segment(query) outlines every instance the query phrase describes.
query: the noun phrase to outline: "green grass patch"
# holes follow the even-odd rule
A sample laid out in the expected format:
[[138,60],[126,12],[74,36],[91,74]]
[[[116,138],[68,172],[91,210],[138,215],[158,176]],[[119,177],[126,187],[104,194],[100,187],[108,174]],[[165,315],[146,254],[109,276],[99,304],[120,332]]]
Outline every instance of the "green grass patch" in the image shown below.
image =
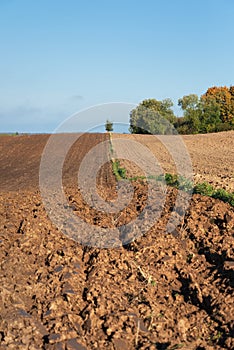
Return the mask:
[[117,181],[124,179],[127,179],[126,173],[126,169],[122,167],[120,167],[120,163],[119,160],[113,160],[112,163],[112,169]]
[[203,183],[195,185],[194,188],[193,193],[197,193],[202,195],[211,197],[222,201],[229,204],[234,207],[234,194],[233,192],[231,193],[223,189],[217,189],[215,188],[211,185],[206,182],[203,182]]
[[[117,158],[112,161],[112,169],[117,181],[124,179],[131,181],[144,180],[152,180],[164,182],[168,186],[170,186],[182,191],[184,191],[193,194],[199,194],[205,196],[211,197],[222,201],[229,204],[234,207],[234,192],[230,193],[223,189],[216,189],[210,184],[206,182],[200,183],[194,186],[192,181],[180,175],[167,173],[166,174],[143,176],[136,176],[128,178],[126,174],[126,170],[124,167],[120,167],[120,162]],[[110,151],[112,157],[114,153],[113,144],[110,138]]]

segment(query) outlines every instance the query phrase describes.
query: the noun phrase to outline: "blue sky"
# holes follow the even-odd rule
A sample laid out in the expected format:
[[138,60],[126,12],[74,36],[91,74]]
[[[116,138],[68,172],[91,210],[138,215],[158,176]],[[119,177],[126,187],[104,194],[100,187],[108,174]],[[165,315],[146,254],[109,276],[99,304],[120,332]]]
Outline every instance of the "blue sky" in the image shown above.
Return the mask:
[[[152,0],[97,0],[55,0],[0,0],[0,131],[39,132],[51,132],[65,119],[76,112],[94,105],[111,102],[123,102],[137,104],[146,98],[155,98],[159,100],[169,97],[173,100],[175,113],[181,115],[177,102],[178,98],[191,93],[203,94],[209,86],[234,85],[234,28],[233,24],[234,0],[199,0],[195,1],[175,0],[166,1]],[[86,119],[80,119],[80,131],[85,131],[89,126]],[[117,122],[128,122],[128,115],[121,116]],[[93,119],[93,127],[103,121]]]

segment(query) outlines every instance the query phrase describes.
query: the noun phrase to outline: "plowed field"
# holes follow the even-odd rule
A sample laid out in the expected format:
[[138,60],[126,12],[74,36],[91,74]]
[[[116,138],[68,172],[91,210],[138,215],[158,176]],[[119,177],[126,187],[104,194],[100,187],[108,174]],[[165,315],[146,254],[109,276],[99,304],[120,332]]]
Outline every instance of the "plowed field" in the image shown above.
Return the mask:
[[[178,194],[177,190],[168,188],[165,194],[165,201],[154,223],[147,233],[122,246],[124,232],[120,230],[112,248],[104,249],[92,247],[92,237],[88,247],[62,234],[63,230],[52,223],[41,196],[39,185],[39,173],[41,156],[49,136],[45,135],[0,137],[0,290],[0,349],[54,349],[58,350],[85,349],[111,349],[115,350],[134,349],[192,349],[234,349],[234,236],[234,208],[218,200],[193,194],[184,216],[176,228],[169,234],[166,229]],[[108,134],[84,134],[69,150],[63,168],[63,183],[66,200],[73,213],[92,227],[100,227],[106,230],[117,229],[137,218],[144,210],[148,196],[148,184],[144,181],[133,181],[133,197],[126,207],[117,212],[105,212],[87,203],[77,186],[77,174],[84,156],[102,141],[109,140]],[[233,190],[234,132],[216,134],[185,136],[184,141],[191,156],[195,181],[207,180],[215,186]],[[106,162],[99,170],[96,183],[98,195],[111,204],[117,197],[117,185],[110,162]],[[156,154],[163,169],[172,173],[174,166],[164,147],[153,136],[127,135],[114,135],[113,137],[133,138],[148,147]],[[136,164],[124,160],[129,175],[133,176],[140,171]],[[159,209],[159,204],[155,203],[155,214]],[[79,237],[88,233],[76,232]]]

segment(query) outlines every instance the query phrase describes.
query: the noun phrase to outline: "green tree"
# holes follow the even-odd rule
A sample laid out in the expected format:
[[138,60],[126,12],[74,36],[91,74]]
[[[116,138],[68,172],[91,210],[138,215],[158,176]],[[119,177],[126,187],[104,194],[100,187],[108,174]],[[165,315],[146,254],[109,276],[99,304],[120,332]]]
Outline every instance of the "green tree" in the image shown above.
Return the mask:
[[109,132],[113,131],[113,123],[111,121],[107,120],[106,119],[105,128],[107,132]]
[[129,129],[131,133],[146,134],[170,134],[175,132],[174,125],[173,125],[176,120],[175,116],[171,108],[174,105],[170,99],[165,99],[161,101],[154,99],[148,99],[141,102],[136,108],[131,111],[130,116],[130,127]]
[[178,100],[178,104],[182,109],[182,110],[186,111],[195,110],[198,108],[199,102],[199,97],[195,94],[189,94],[191,95],[182,96],[184,97]]
[[189,94],[191,95],[187,95],[182,98],[178,100],[178,104],[184,112],[184,116],[183,121],[178,129],[179,134],[180,133],[199,133],[200,131],[201,124],[200,119],[202,112],[199,97],[195,94]]
[[200,104],[202,111],[200,118],[200,132],[205,133],[214,132],[219,131],[220,126],[222,123],[222,121],[220,117],[220,107],[216,101],[212,98],[208,98],[204,99],[200,98]]

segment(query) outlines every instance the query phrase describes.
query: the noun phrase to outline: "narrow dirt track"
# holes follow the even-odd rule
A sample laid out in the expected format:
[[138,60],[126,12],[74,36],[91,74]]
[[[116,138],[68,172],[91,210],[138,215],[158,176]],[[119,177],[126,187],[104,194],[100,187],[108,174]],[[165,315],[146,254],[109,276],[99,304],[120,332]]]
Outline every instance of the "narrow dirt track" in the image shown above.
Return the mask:
[[[172,212],[177,194],[177,190],[167,189],[165,204],[158,218],[148,232],[131,243],[119,248],[101,249],[84,246],[68,238],[50,221],[39,192],[39,173],[40,158],[49,135],[36,135],[0,138],[0,266],[0,349],[25,350],[47,349],[52,350],[91,349],[124,350],[133,349],[162,350],[185,349],[193,350],[234,349],[234,301],[233,297],[234,279],[234,212],[232,207],[218,200],[194,195],[180,225],[170,234],[165,231],[170,216],[182,214]],[[81,160],[95,145],[108,139],[106,134],[89,134],[83,136],[71,149],[64,163],[63,182],[68,205],[79,216],[92,226],[105,227],[119,227],[138,216],[144,208],[147,197],[147,185],[140,181],[133,182],[134,197],[128,207],[116,214],[108,214],[96,210],[85,203],[77,187],[77,173]],[[109,162],[100,169],[97,181],[98,193],[108,202],[115,198],[116,182]],[[233,169],[230,163],[222,181],[224,186]],[[198,168],[202,175],[201,155],[197,160]],[[188,142],[197,144],[197,136],[191,137]],[[230,160],[231,152],[224,156],[227,165]],[[137,169],[129,164],[130,176]],[[149,145],[150,138],[146,137],[145,144]],[[211,136],[211,144],[218,136]],[[223,132],[220,140],[226,139]],[[138,136],[142,143],[145,138]],[[214,161],[212,153],[209,161]],[[205,152],[202,147],[201,154]]]

